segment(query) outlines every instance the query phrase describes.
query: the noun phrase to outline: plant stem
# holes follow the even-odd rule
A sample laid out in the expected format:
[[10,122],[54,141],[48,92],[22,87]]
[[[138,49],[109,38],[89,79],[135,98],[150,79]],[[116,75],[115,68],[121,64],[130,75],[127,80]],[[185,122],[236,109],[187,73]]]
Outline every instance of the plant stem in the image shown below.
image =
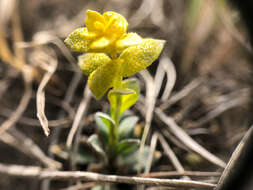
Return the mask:
[[121,95],[116,95],[116,104],[115,109],[111,110],[111,116],[114,121],[115,121],[115,126],[114,124],[111,128],[110,134],[111,132],[110,137],[111,138],[110,145],[110,149],[111,151],[117,146],[118,142],[118,131],[120,116],[120,111],[122,102],[121,97]]
[[116,100],[116,108],[113,118],[115,122],[115,124],[114,135],[115,133],[117,137],[118,135],[118,129],[120,117],[120,114],[121,102],[122,104],[121,99],[121,95],[117,95]]
[[[120,116],[121,115],[120,113],[122,102],[122,100],[121,95],[117,94],[116,97],[116,105],[113,109],[111,106],[111,116],[114,121],[115,121],[115,126],[114,124],[111,128],[110,134],[109,151],[111,153],[113,153],[113,151],[117,145],[118,143],[118,131]],[[122,79],[123,79],[121,75],[120,74],[120,70],[117,75],[115,80],[114,81],[113,88],[116,89],[120,89],[122,84]],[[112,59],[116,59],[116,52],[115,54],[111,54]]]

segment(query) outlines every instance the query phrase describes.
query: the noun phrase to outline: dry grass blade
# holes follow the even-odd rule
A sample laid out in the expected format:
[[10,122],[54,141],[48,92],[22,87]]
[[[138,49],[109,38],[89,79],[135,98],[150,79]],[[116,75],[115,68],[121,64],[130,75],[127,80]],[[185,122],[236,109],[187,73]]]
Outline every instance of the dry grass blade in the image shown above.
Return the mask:
[[145,116],[145,125],[143,134],[141,139],[141,143],[139,151],[138,163],[139,167],[138,170],[140,173],[140,169],[142,157],[141,157],[148,134],[153,116],[153,112],[155,107],[156,97],[155,84],[153,78],[147,70],[144,70],[140,72],[141,76],[144,78],[146,85],[146,97],[145,102],[147,106],[148,104]]
[[[1,20],[0,27],[0,58],[7,62],[9,64],[17,69],[22,72],[23,80],[24,78],[25,88],[25,92],[21,99],[21,100],[15,112],[12,113],[8,120],[5,121],[0,127],[0,135],[3,133],[15,124],[22,115],[28,105],[29,102],[32,94],[32,86],[31,86],[33,75],[33,70],[29,66],[25,64],[25,54],[22,50],[15,48],[15,56],[13,56],[11,52],[6,39],[4,36],[4,28],[2,25],[2,21]],[[14,42],[21,41],[23,38],[22,30],[21,29],[19,17],[18,18],[19,13],[17,7],[17,5],[15,1],[5,1],[1,3],[6,3],[12,7],[13,8],[9,10],[9,14],[10,14],[12,19],[13,33],[13,38]],[[4,21],[3,22],[7,22],[8,19]]]
[[188,36],[187,43],[185,47],[185,51],[183,56],[182,65],[182,69],[183,73],[187,74],[186,72],[191,70],[193,61],[195,56],[196,55],[201,44],[207,39],[211,32],[215,23],[215,1],[209,0],[207,0],[204,2],[200,0],[196,0],[198,1],[190,1],[192,5],[197,2],[197,3],[199,7],[196,9],[189,9],[189,11],[187,15],[189,21],[188,23],[188,27],[186,31],[188,31]]
[[222,168],[225,168],[226,164],[226,163],[208,151],[191,138],[183,129],[179,127],[176,123],[171,117],[167,117],[159,108],[156,108],[155,111],[156,115],[168,126],[168,130],[172,133],[179,139],[180,139],[182,143],[188,147],[190,149],[209,161]]
[[20,70],[20,68],[17,68],[18,67],[14,64],[14,60],[12,55],[9,49],[5,38],[3,32],[1,28],[0,29],[0,57],[1,59],[14,67]]
[[42,31],[44,32],[39,32],[34,35],[33,37],[33,41],[29,42],[17,42],[16,45],[17,47],[22,48],[28,48],[40,46],[45,45],[51,43],[55,44],[61,51],[63,55],[71,64],[76,72],[80,71],[75,63],[76,62],[75,58],[72,55],[69,50],[59,37],[54,35],[55,34],[48,32],[50,31]]
[[40,122],[46,136],[48,136],[50,131],[48,126],[48,122],[47,118],[45,114],[45,88],[47,84],[51,78],[55,71],[57,66],[57,61],[55,57],[51,56],[50,55],[43,52],[42,51],[40,55],[38,55],[41,60],[39,60],[46,72],[43,77],[41,82],[39,85],[36,95],[36,96],[37,116]]
[[168,99],[174,86],[176,82],[176,76],[177,78],[176,71],[174,65],[169,57],[163,57],[160,62],[160,65],[161,63],[166,73],[167,77],[167,82],[161,98],[162,101],[164,101]]
[[10,18],[14,8],[15,4],[15,0],[1,0],[0,3],[0,24],[2,28],[3,26],[3,30],[5,30],[6,24]]
[[165,70],[164,63],[162,60],[166,59],[166,57],[163,57],[159,63],[157,68],[155,78],[154,76],[155,88],[155,93],[156,97],[158,96],[162,86],[165,75],[167,71]]
[[45,165],[47,167],[53,169],[57,169],[61,167],[61,163],[58,162],[46,156],[44,153],[37,144],[35,144],[33,140],[19,131],[15,130],[12,131],[13,135],[9,133],[5,133],[0,136],[0,141],[1,141],[13,147],[19,151],[24,153],[25,154],[30,157],[35,158]]
[[[161,86],[164,76],[165,75],[160,72],[164,73],[165,69],[166,68],[162,69],[165,63],[163,62],[164,63],[159,63],[159,64],[154,80],[147,70],[144,70],[140,72],[141,75],[145,81],[146,85],[146,97],[145,102],[147,106],[148,104],[146,112],[145,119],[146,124],[145,125],[140,147],[139,156],[142,153],[150,127],[153,116],[153,114],[155,107],[156,100],[161,88]],[[171,89],[172,89],[175,83],[176,75],[173,79],[175,80],[169,80],[169,77],[166,85],[171,87]],[[173,63],[172,66],[168,68],[168,66],[166,69],[170,69],[173,71],[166,71],[169,72],[175,72],[175,70],[173,70]],[[162,61],[167,61],[168,58],[164,57]],[[140,164],[141,157],[139,157],[139,162]],[[169,91],[168,96],[171,95]]]
[[155,3],[151,13],[150,18],[152,22],[153,23],[165,31],[166,31],[168,26],[166,26],[163,24],[166,19],[167,22],[166,17],[163,10],[164,4],[164,0],[157,0],[156,3]]
[[248,88],[244,88],[246,89],[241,89],[236,92],[230,93],[232,94],[226,95],[228,96],[224,102],[219,103],[219,105],[207,113],[205,117],[198,119],[194,125],[194,127],[199,127],[210,121],[216,117],[220,115],[224,112],[235,107],[241,106],[249,101],[250,91]]
[[183,89],[171,96],[168,101],[166,101],[162,104],[161,104],[159,108],[162,110],[165,110],[166,109],[173,104],[177,102],[188,95],[190,93],[202,84],[204,80],[203,78],[199,78],[195,79],[185,86]]
[[[168,157],[172,163],[174,167],[175,167],[178,172],[183,172],[185,171],[183,167],[173,151],[168,144],[161,134],[159,134],[158,137],[163,148],[165,152],[165,153]],[[188,176],[186,179],[188,178],[189,180]]]
[[227,5],[226,4],[227,2],[225,1],[221,3],[216,3],[217,13],[218,16],[228,33],[249,53],[252,54],[252,49],[250,45],[244,38],[241,34],[240,32],[235,25],[236,25],[234,22],[232,17],[229,15],[231,15],[230,11],[232,10],[229,10]]
[[23,35],[20,20],[20,16],[18,6],[18,1],[15,5],[15,8],[12,15],[12,28],[13,26],[12,34],[14,42],[14,52],[16,58],[15,60],[15,64],[22,69],[25,64],[25,52],[22,48],[18,48],[15,44],[16,43],[22,41],[23,41]]
[[[252,156],[251,155],[253,139],[253,127],[251,126],[237,146],[232,155],[227,165],[220,178],[216,188],[214,189],[217,190],[222,190],[235,189],[233,188],[238,189],[251,189],[252,187],[249,182],[252,176],[253,175],[249,173],[252,167],[250,165]],[[249,177],[244,177],[244,176],[248,176]],[[244,181],[249,181],[247,182]]]
[[156,133],[155,133],[152,135],[150,149],[150,153],[148,157],[145,169],[145,173],[147,174],[149,173],[151,169],[152,163],[153,158],[157,143],[158,138],[158,134]]
[[[50,120],[48,121],[48,125],[50,128],[53,127],[60,127],[58,126],[64,127],[68,127],[67,124],[70,124],[73,118],[72,115],[69,115],[69,116],[65,118],[61,118],[56,120]],[[22,116],[22,118],[21,116],[17,122],[18,123],[23,124],[29,126],[36,126],[40,127],[41,125],[38,119],[31,118]],[[9,117],[10,113],[11,115],[11,110],[6,108],[2,108],[0,111],[0,115],[5,117]]]
[[31,79],[28,73],[28,76],[22,75],[24,76],[25,84],[25,91],[16,110],[10,115],[9,119],[2,123],[0,127],[0,136],[3,133],[15,124],[22,115],[28,105],[29,102],[32,94],[32,90]]
[[82,118],[88,107],[88,104],[91,97],[91,93],[88,87],[88,85],[87,84],[84,90],[84,95],[79,107],[78,108],[77,112],[75,116],[73,124],[67,138],[66,144],[69,149],[70,149],[73,141],[74,135],[75,135]]
[[39,167],[34,167],[15,165],[8,165],[0,164],[0,173],[7,175],[19,177],[31,177],[39,179],[46,179],[69,180],[76,180],[93,181],[103,183],[119,183],[141,185],[139,184],[147,185],[164,186],[173,187],[177,187],[201,189],[213,189],[216,185],[209,183],[201,182],[189,180],[167,179],[150,178],[138,177],[118,176],[114,175],[105,175],[96,173],[76,171],[77,172],[65,171],[52,171],[44,170]]
[[129,23],[131,23],[131,27],[135,27],[141,24],[141,23],[144,19],[150,15],[154,7],[154,5],[156,1],[154,0],[143,0],[141,5],[139,9],[138,9],[134,15],[133,14],[129,20]]

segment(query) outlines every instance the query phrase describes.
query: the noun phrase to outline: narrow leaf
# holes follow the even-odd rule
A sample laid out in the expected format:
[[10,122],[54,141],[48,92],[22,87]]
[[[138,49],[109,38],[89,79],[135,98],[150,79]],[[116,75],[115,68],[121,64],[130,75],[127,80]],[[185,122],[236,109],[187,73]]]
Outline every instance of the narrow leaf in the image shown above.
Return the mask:
[[[121,155],[119,156],[117,162],[118,167],[123,168],[124,168],[129,171],[127,172],[134,171],[138,171],[138,158],[139,152],[138,150],[132,153],[133,154]],[[141,169],[144,169],[146,165],[148,158],[148,157],[150,153],[150,147],[146,146],[145,145],[143,152],[142,151],[142,156],[143,160],[141,162]],[[155,162],[159,159],[161,155],[160,152],[157,151],[157,155],[156,153],[155,156],[153,160],[153,162]]]
[[125,155],[130,153],[136,151],[139,146],[140,142],[140,140],[138,139],[126,139],[121,141],[120,141],[118,145],[116,150],[117,154],[120,154]]
[[111,118],[110,116],[106,114],[101,112],[97,112],[95,115],[95,120],[98,128],[96,129],[98,129],[98,133],[102,140],[104,144],[107,144],[109,139],[109,132],[112,126],[116,124],[115,123]]
[[95,163],[96,161],[96,160],[95,156],[91,153],[87,151],[81,147],[76,154],[76,159],[77,163],[82,164],[88,164]]
[[99,141],[99,139],[98,135],[94,134],[95,135],[90,136],[87,142],[93,149],[94,152],[95,150],[95,152],[105,163],[107,162],[107,158],[106,154],[103,149]]
[[129,138],[131,137],[133,133],[134,127],[136,124],[138,120],[138,117],[134,116],[131,116],[124,118],[120,123],[118,131],[119,135],[119,139]]

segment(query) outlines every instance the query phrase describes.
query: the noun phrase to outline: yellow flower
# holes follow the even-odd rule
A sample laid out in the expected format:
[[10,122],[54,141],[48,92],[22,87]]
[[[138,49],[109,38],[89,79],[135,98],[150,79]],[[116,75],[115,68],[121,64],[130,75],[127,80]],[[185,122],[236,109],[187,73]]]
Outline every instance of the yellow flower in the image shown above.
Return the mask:
[[86,27],[79,28],[72,32],[64,42],[72,49],[76,51],[83,52],[102,52],[111,53],[115,48],[115,42],[122,37],[123,37],[127,30],[128,24],[125,18],[121,15],[117,13],[110,11],[106,12],[102,15],[96,11],[86,10],[86,19],[85,21]]
[[141,38],[137,33],[126,33],[128,24],[125,18],[119,14],[111,11],[106,12],[102,15],[94,11],[89,10],[86,12],[87,16],[85,21],[86,27],[76,29],[66,38],[65,43],[73,50],[86,53],[78,57],[78,62],[80,67],[84,73],[89,76],[88,83],[91,90],[97,98],[101,98],[109,88],[114,87],[114,89],[122,87],[122,81],[123,77],[128,77],[144,69],[153,63],[159,56],[163,48],[165,42],[162,40],[157,40],[149,38],[145,39]]
[[124,77],[128,77],[144,69],[153,63],[157,59],[161,52],[163,48],[164,44],[164,40],[144,39],[138,44],[131,46],[127,48],[122,52],[118,58],[112,59],[104,53],[87,53],[83,55],[79,56],[78,62],[80,67],[85,74],[89,76],[88,83],[90,88],[93,93],[97,98],[101,98],[106,92],[109,88],[114,87],[118,80]]

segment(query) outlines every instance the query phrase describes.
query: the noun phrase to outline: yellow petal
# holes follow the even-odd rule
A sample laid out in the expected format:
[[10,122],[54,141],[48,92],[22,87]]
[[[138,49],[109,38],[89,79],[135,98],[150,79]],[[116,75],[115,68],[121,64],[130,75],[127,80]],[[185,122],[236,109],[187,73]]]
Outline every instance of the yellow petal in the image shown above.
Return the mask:
[[[104,25],[105,23],[105,21],[102,15],[99,13],[95,11],[89,10],[86,11],[86,15],[85,24],[86,26],[90,32],[102,32],[101,27],[101,25]],[[98,22],[99,24],[100,22],[100,27],[98,27]]]
[[90,45],[90,49],[95,52],[107,51],[106,50],[107,47],[107,50],[110,43],[110,40],[109,39],[105,37],[100,37],[102,38],[99,38],[91,43]]
[[105,94],[108,89],[112,87],[114,79],[115,79],[115,73],[118,73],[119,67],[119,66],[118,62],[114,61],[110,61],[109,63],[104,64],[91,73],[88,80],[88,84],[90,88],[90,89],[97,99],[99,99]]
[[144,69],[150,65],[157,59],[161,52],[163,48],[165,41],[163,40],[148,39],[144,39],[140,44],[133,46],[130,47],[124,50],[120,56],[119,59],[121,61],[122,67],[121,65],[122,71],[122,76],[126,77],[134,74]]
[[136,45],[142,42],[142,39],[138,34],[134,33],[128,33],[124,35],[121,39],[117,40],[115,45],[118,53],[122,52],[125,49],[131,46]]
[[105,31],[104,31],[106,36],[110,36],[111,38],[116,39],[120,38],[126,31],[128,26],[128,23],[125,18],[121,15],[117,13],[110,11],[106,12],[103,15],[104,18],[106,23]]
[[87,53],[78,57],[78,62],[79,66],[84,73],[84,74],[89,75],[99,67],[111,61],[111,60],[106,54],[102,53]]
[[64,42],[69,46],[72,50],[80,52],[88,52],[89,50],[89,46],[91,42],[91,37],[90,39],[89,34],[87,28],[82,27],[75,30],[71,33],[68,36],[65,40]]
[[88,32],[87,28],[85,27],[83,32],[81,34],[80,32],[80,37],[82,37],[84,39],[91,40],[96,38],[99,34],[94,32]]

